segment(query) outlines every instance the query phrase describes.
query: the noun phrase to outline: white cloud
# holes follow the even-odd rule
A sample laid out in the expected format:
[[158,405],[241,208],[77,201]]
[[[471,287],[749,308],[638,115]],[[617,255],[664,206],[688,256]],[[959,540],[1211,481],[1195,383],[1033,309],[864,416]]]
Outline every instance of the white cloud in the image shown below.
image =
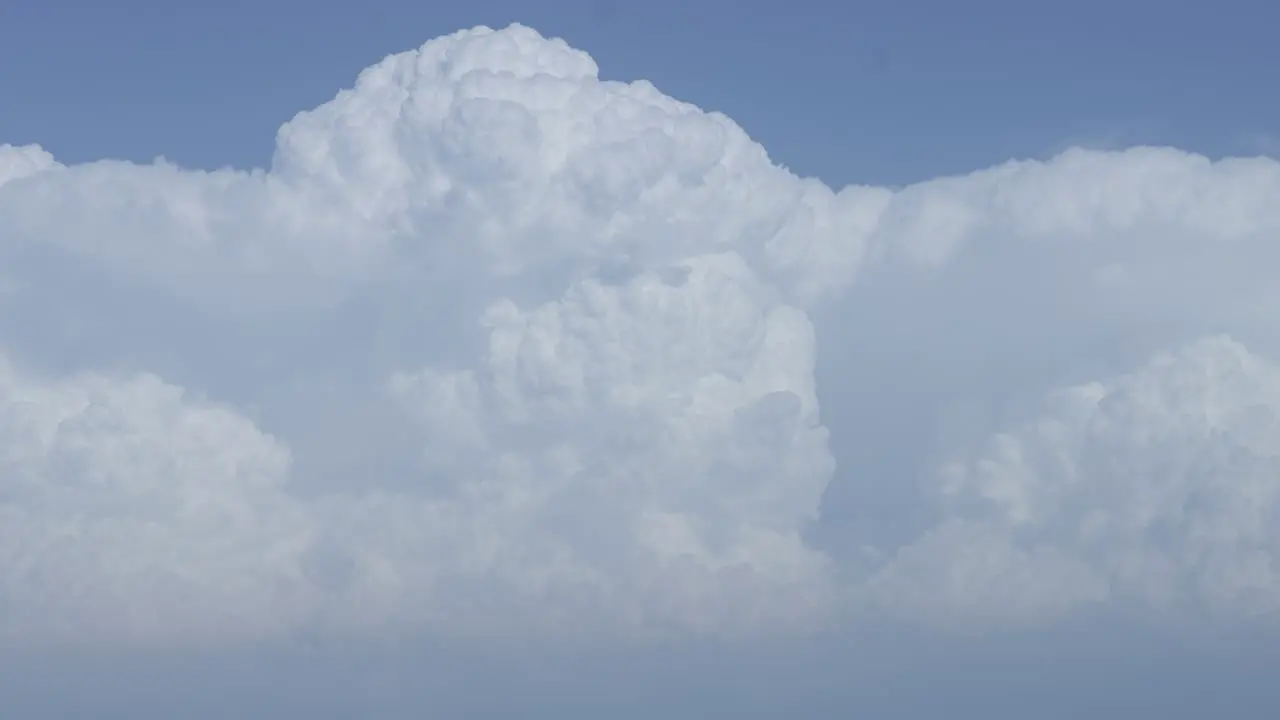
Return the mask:
[[28,146],[17,147],[3,143],[0,147],[0,187],[4,184],[53,167],[54,163],[52,156],[40,148]]
[[294,615],[305,618],[295,561],[311,534],[311,520],[283,488],[290,462],[288,450],[230,409],[185,396],[182,390],[147,374],[124,379],[87,374],[52,382],[24,374],[7,363],[0,367],[0,478],[0,598],[3,602],[3,635],[35,635],[59,642],[110,634],[115,641],[163,641],[166,634],[203,638],[250,633]]
[[[0,299],[0,346],[8,356],[0,399],[0,629],[12,641],[219,642],[310,631],[371,633],[416,629],[469,633],[649,631],[744,633],[822,628],[867,599],[913,621],[1027,626],[1097,605],[1199,606],[1238,619],[1270,609],[1268,455],[1248,438],[1256,413],[1242,404],[1214,405],[1225,387],[1263,393],[1269,366],[1243,351],[1280,352],[1271,315],[1280,165],[1267,159],[1212,161],[1175,150],[1079,151],[902,188],[830,188],[781,169],[729,119],[665,97],[649,84],[601,82],[589,56],[516,26],[461,32],[379,62],[333,100],[281,127],[270,170],[202,172],[108,161],[64,167],[39,148],[0,147],[0,260],[9,280]],[[872,487],[903,481],[874,467],[836,468],[822,414],[848,402],[867,430],[834,443],[905,443],[922,469],[940,463],[934,418],[954,403],[977,403],[1019,429],[998,437],[987,460],[958,460],[944,483],[924,488],[938,516],[902,543],[872,543],[880,562],[861,575],[806,540],[830,482],[857,472]],[[817,385],[814,366],[825,358],[838,385],[910,389],[880,405]],[[1080,383],[1043,423],[1022,426],[1024,398]],[[1125,377],[1146,356],[1221,331],[1240,344],[1212,340]],[[961,458],[998,423],[980,421],[940,447]],[[1178,373],[1207,363],[1222,371],[1187,391]],[[1177,507],[1209,498],[1198,516]],[[912,423],[879,422],[897,411]]]
[[[1053,392],[1041,417],[994,437],[977,456],[949,464],[938,475],[932,489],[946,519],[937,531],[901,553],[880,579],[895,602],[892,584],[912,568],[945,579],[924,602],[948,621],[995,620],[980,616],[1002,606],[1017,616],[1067,612],[1077,605],[1111,600],[1167,620],[1186,619],[1189,613],[1205,613],[1224,622],[1275,618],[1280,600],[1280,369],[1227,338],[1217,335],[1159,355],[1134,373]],[[974,591],[987,597],[975,604]]]

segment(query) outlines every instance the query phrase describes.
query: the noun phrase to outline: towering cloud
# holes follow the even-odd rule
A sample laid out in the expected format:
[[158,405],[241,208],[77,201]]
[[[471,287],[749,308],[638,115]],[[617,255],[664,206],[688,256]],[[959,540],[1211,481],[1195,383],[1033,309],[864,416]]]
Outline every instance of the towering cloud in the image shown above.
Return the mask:
[[[353,88],[282,126],[270,170],[206,172],[108,161],[65,167],[38,148],[0,147],[0,605],[5,642],[212,643],[318,632],[594,633],[704,632],[728,635],[815,630],[885,612],[937,624],[1039,624],[1099,604],[1253,620],[1274,607],[1270,419],[1277,406],[1268,354],[1280,350],[1270,307],[1280,167],[1269,159],[1213,161],[1173,150],[1078,151],[897,189],[852,187],[837,191],[781,169],[730,119],[666,97],[647,83],[602,82],[588,55],[522,27],[460,31],[365,69]],[[816,523],[841,524],[823,496],[842,482],[897,491],[923,476],[916,499],[930,520],[884,518],[898,529],[858,550],[821,547],[810,538]],[[835,449],[907,446],[909,463],[837,465]],[[936,420],[960,405],[980,408],[958,433],[940,433]],[[864,429],[832,438],[822,418],[835,409]]]

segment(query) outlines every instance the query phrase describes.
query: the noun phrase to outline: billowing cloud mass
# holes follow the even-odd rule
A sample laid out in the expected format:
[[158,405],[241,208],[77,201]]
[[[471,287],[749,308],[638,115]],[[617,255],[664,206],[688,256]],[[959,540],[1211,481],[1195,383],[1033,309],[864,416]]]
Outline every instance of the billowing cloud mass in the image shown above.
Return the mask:
[[[1268,623],[1278,606],[1280,387],[1275,238],[1280,238],[1280,166],[1268,159],[1214,161],[1172,149],[1069,153],[900,188],[830,188],[782,169],[730,119],[666,97],[648,83],[603,82],[588,55],[515,26],[458,32],[365,69],[353,88],[282,126],[270,170],[205,172],[111,161],[64,167],[40,148],[0,146],[0,632],[6,642],[208,644],[325,633],[589,634],[594,635],[798,633],[891,617],[941,627],[1035,627],[1101,608],[1179,622]],[[910,498],[914,510],[873,529],[829,499],[842,487],[853,506],[882,493]],[[815,541],[814,528],[845,525],[836,545]],[[875,461],[890,446],[905,460]]]
[[[1277,552],[1280,540],[1274,528],[1280,513],[1280,369],[1228,338],[1210,337],[1158,356],[1133,373],[1050,393],[1042,416],[996,436],[976,454],[943,467],[932,490],[945,509],[942,524],[902,552],[877,581],[887,587],[892,600],[931,617],[980,613],[989,621],[1034,620],[1046,612],[1063,613],[1086,604],[1120,601],[1163,614],[1199,610],[1215,618],[1248,619],[1273,615],[1278,607]],[[910,584],[928,577],[935,583],[930,594],[910,593]]]

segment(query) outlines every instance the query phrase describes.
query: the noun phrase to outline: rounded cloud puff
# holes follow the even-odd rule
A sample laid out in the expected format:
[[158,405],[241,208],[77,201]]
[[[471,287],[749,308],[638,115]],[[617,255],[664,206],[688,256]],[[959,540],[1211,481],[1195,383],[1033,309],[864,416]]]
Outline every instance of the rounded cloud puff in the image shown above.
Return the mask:
[[[781,169],[730,119],[666,97],[647,83],[601,82],[590,56],[522,27],[467,30],[383,60],[332,100],[282,126],[269,170],[206,172],[108,161],[65,167],[38,148],[0,147],[0,458],[0,633],[13,642],[217,643],[304,633],[716,633],[800,632],[831,627],[874,605],[923,622],[1034,625],[1095,604],[1124,603],[1256,617],[1272,603],[1265,417],[1241,398],[1271,409],[1265,353],[1280,351],[1267,303],[1280,167],[1267,159],[1212,162],[1176,150],[1080,151],[901,188],[832,188]],[[959,460],[915,500],[937,512],[931,525],[887,518],[902,539],[869,543],[870,567],[847,565],[847,548],[823,548],[810,537],[833,485],[902,486],[902,472],[836,464],[840,444],[905,446],[920,470],[950,453],[965,457],[1000,423],[985,420],[940,445],[933,419],[952,401],[1011,407],[1052,387],[1075,386],[1042,422],[998,437],[985,459]],[[1124,376],[1153,353],[1216,331],[1237,339],[1208,342]],[[832,438],[822,419],[834,409],[862,419],[866,432]],[[820,367],[859,393],[824,391]]]
[[303,588],[287,562],[306,546],[311,520],[283,488],[290,465],[289,451],[235,412],[194,398],[150,375],[116,378],[90,373],[52,382],[22,373],[8,363],[0,366],[0,606],[4,610],[0,634],[67,642],[106,637],[113,641],[217,638],[261,630],[299,611]]
[[[918,610],[937,620],[965,622],[1035,619],[1108,600],[1171,620],[1202,613],[1226,622],[1275,617],[1280,607],[1280,377],[1280,369],[1228,338],[1216,335],[1154,358],[1136,372],[1051,393],[1042,417],[993,438],[983,452],[943,467],[932,487],[945,519],[938,528],[901,552],[876,581],[898,604],[903,582],[914,582],[912,574],[929,573],[937,583],[930,595],[911,594]],[[1008,614],[1002,618],[990,613],[999,607]]]

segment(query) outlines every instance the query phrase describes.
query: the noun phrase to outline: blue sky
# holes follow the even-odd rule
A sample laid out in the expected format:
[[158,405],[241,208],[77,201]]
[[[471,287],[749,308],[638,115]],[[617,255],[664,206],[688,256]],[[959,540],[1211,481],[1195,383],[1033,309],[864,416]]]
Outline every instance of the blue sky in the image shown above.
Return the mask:
[[534,4],[509,0],[443,4],[376,0],[352,4],[274,0],[270,2],[168,3],[135,0],[107,3],[52,0],[38,3],[9,3],[0,12],[1,139],[13,143],[39,142],[70,162],[117,156],[146,162],[158,154],[195,168],[260,166],[269,160],[275,128],[300,109],[313,107],[353,81],[355,72],[383,56],[466,26],[523,22],[593,54],[607,79],[649,79],[667,94],[733,116],[783,164],[838,186],[849,182],[902,183],[976,169],[1013,157],[1042,157],[1074,144],[1107,147],[1163,143],[1212,155],[1257,153],[1280,126],[1280,104],[1266,90],[1280,64],[1273,32],[1280,10],[1262,0],[1232,0],[1207,4],[1142,0],[1029,3],[1010,0],[867,2],[624,2],[568,0]]
[[[1275,100],[1280,12],[1263,2],[612,3],[608,2],[56,2],[0,4],[0,717],[673,717],[1135,718],[1277,717],[1276,636],[1280,623],[1280,327],[1274,268],[1280,265],[1280,103]],[[599,84],[584,51],[607,80],[648,80],[655,88]]]

